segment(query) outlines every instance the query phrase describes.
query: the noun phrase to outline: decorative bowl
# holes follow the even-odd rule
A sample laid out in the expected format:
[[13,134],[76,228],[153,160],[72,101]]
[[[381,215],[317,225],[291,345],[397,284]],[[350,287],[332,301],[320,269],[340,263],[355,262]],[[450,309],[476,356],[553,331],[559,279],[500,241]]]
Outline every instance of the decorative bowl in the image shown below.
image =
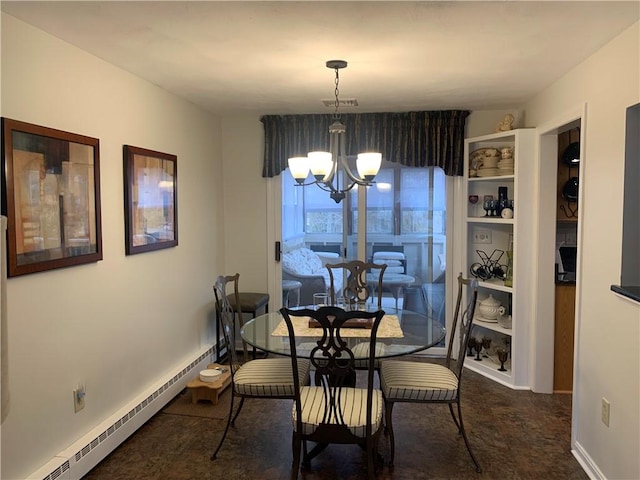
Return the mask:
[[507,329],[511,329],[512,327],[512,316],[510,315],[503,315],[498,317],[498,324],[503,328]]
[[217,380],[218,378],[222,373],[220,370],[209,369],[200,371],[199,376],[201,381],[207,383],[211,383]]

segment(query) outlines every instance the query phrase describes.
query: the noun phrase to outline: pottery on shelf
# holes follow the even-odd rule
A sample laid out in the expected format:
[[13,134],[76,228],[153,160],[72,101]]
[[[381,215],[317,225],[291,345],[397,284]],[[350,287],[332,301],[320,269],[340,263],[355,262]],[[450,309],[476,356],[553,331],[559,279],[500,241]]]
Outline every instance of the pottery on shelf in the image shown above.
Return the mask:
[[505,313],[505,309],[498,300],[494,298],[492,294],[490,294],[489,297],[479,302],[478,308],[482,317],[489,320],[496,320]]

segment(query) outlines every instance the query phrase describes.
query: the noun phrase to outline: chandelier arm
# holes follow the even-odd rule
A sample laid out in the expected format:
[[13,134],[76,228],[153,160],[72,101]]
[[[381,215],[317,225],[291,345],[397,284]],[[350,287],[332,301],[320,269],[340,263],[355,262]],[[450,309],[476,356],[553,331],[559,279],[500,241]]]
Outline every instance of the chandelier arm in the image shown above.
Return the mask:
[[352,189],[355,184],[367,186],[371,183],[357,177],[352,171],[348,165],[347,158],[345,152],[346,149],[344,133],[339,133],[339,138],[340,150],[339,155],[342,166],[345,173],[354,184],[352,184],[344,191],[348,191]]
[[317,185],[320,189],[326,192],[333,193],[339,192],[334,188],[333,184],[320,181],[319,181],[312,182]]
[[334,191],[333,182],[337,172],[337,164],[335,160],[335,154],[336,150],[335,139],[334,135],[330,133],[329,138],[330,139],[329,152],[331,153],[333,164],[330,172],[323,181],[326,184],[331,187],[331,191]]
[[294,187],[305,187],[307,186],[316,185],[320,186],[324,184],[323,182],[320,182],[316,180],[314,180],[307,183],[296,183],[295,182]]

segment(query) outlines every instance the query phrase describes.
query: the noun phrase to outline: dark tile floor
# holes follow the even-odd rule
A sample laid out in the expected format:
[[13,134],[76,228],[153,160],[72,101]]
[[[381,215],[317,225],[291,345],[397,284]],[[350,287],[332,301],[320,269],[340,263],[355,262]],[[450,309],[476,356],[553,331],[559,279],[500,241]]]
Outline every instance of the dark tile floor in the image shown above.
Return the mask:
[[[545,395],[508,389],[466,369],[462,387],[464,420],[473,449],[483,468],[483,473],[476,473],[462,439],[457,433],[446,405],[397,404],[394,409],[394,426],[396,433],[396,451],[395,468],[390,470],[387,464],[378,475],[379,479],[408,480],[428,479],[589,479],[570,452],[571,400],[570,395]],[[291,439],[290,400],[247,400],[216,461],[210,461],[210,456],[224,428],[224,420],[176,415],[160,412],[83,478],[83,480],[128,480],[167,479],[176,480],[239,479],[289,479],[291,472]],[[356,446],[332,445],[312,461],[311,471],[300,471],[299,478],[311,480],[366,479],[365,454]],[[388,438],[383,436],[380,443],[380,453],[387,458],[389,451]]]

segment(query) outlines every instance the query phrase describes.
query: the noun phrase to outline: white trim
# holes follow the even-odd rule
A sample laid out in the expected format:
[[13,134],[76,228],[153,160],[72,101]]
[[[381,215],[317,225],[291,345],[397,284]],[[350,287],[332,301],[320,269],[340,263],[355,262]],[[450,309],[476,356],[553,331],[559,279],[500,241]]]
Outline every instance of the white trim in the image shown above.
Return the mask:
[[267,221],[267,286],[270,298],[269,302],[271,311],[278,310],[282,305],[282,271],[280,263],[275,261],[275,242],[280,241],[282,246],[282,191],[281,187],[282,177],[279,175],[271,178],[267,178],[266,193]]
[[[582,287],[581,276],[583,233],[583,223],[584,209],[578,209],[577,243],[576,278],[575,318],[574,347],[573,397],[572,406],[572,413],[571,444],[574,449],[578,448],[577,439],[578,417],[577,405],[579,405],[577,383],[579,366],[578,359],[580,328]],[[588,104],[585,102],[537,128],[540,136],[552,133],[561,127],[577,120],[581,121],[580,134],[580,145],[581,161],[579,175],[579,190],[578,205],[583,197],[584,173],[588,163],[584,161],[586,157],[585,141],[587,126],[587,116]],[[538,348],[538,344],[534,348],[534,355]],[[552,370],[549,375],[553,378]],[[538,302],[543,301],[539,297]]]
[[589,477],[590,479],[595,480],[606,480],[607,477],[604,474],[597,466],[593,460],[587,453],[580,443],[576,442],[571,451],[573,455]]

